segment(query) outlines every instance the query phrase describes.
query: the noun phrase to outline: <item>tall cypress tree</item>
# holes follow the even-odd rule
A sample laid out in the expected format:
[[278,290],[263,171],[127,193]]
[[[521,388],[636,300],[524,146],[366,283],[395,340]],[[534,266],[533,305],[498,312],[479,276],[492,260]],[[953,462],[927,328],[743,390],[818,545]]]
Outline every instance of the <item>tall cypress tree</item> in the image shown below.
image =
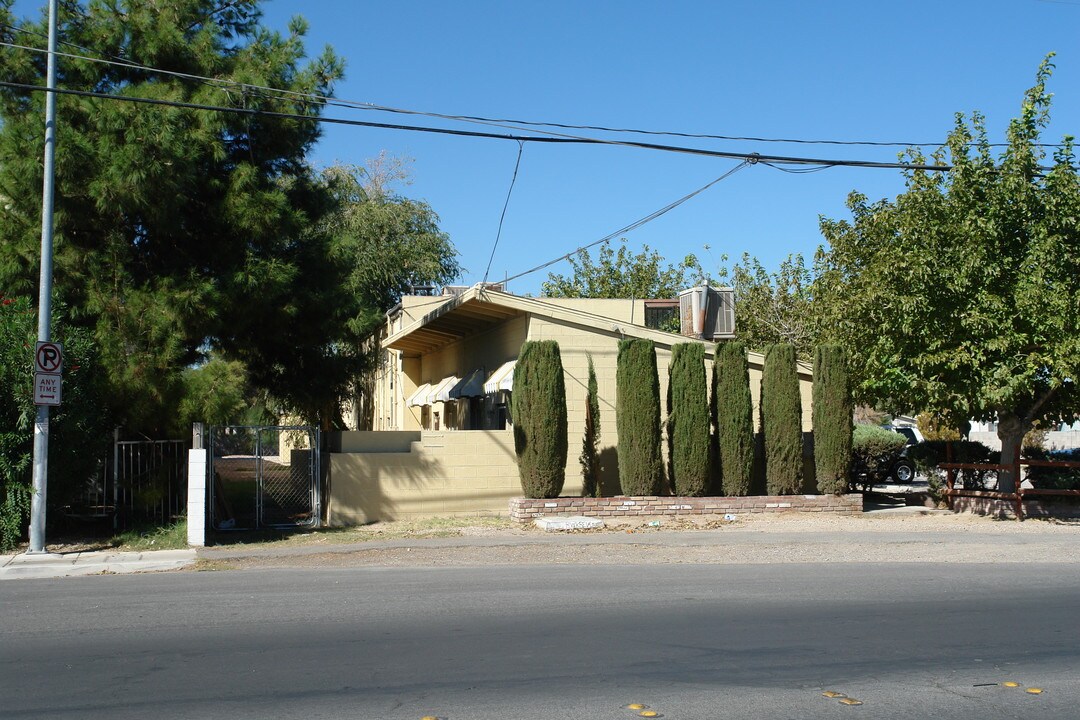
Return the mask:
[[557,498],[564,485],[568,446],[565,386],[559,346],[556,341],[529,341],[523,344],[515,367],[511,409],[513,418],[515,447],[523,493],[530,498]]
[[750,493],[753,472],[754,450],[753,406],[749,380],[749,371],[745,345],[740,342],[730,342],[717,345],[713,370],[715,391],[712,402],[719,441],[723,493],[729,496],[744,496]]
[[802,490],[802,449],[801,404],[794,346],[787,344],[777,344],[769,347],[766,352],[762,378],[761,403],[765,447],[767,492],[771,495],[795,494]]
[[681,496],[702,496],[706,493],[710,479],[710,456],[709,409],[704,360],[704,345],[697,343],[680,343],[673,346],[669,370],[668,399],[668,426],[672,482],[675,494]]
[[597,381],[593,360],[590,353],[588,359],[588,374],[585,425],[582,450],[580,462],[582,468],[583,486],[583,497],[600,497],[601,492],[599,454],[598,449],[600,433],[600,412]]
[[664,475],[661,453],[660,404],[659,383],[654,345],[651,340],[627,339],[619,342],[617,361],[617,376],[616,419],[618,430],[619,477],[622,492],[627,495],[657,495],[663,491]]
[[812,415],[813,419],[814,451],[817,487],[822,494],[840,494],[846,492],[851,462],[853,420],[850,385],[845,356],[841,347],[834,345],[822,345],[815,348]]

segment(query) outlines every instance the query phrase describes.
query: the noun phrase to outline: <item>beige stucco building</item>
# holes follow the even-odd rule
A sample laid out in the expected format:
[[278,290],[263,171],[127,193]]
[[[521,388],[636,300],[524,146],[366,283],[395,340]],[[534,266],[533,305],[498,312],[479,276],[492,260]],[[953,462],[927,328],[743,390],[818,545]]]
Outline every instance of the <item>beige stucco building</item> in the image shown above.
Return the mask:
[[[646,316],[671,304],[647,300],[535,299],[475,286],[451,297],[407,297],[387,318],[378,370],[361,390],[356,421],[362,431],[342,434],[331,453],[331,523],[346,524],[412,516],[507,513],[508,499],[520,494],[507,402],[512,391],[513,365],[525,340],[557,340],[565,374],[569,443],[564,496],[581,493],[579,455],[584,431],[589,356],[596,370],[601,414],[601,447],[605,489],[617,488],[615,395],[617,346],[620,338],[652,339],[656,348],[662,399],[666,396],[671,345],[682,342],[705,343],[708,370],[716,343],[646,327]],[[800,365],[804,431],[811,429],[811,368]],[[751,391],[757,406],[763,356],[749,353]],[[730,339],[730,332],[715,339]]]

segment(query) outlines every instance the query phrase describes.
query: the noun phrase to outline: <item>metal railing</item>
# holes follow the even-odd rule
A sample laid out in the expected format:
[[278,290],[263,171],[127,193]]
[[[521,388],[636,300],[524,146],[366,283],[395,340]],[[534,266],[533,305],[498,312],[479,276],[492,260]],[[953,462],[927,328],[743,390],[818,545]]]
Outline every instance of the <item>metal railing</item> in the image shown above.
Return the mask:
[[188,442],[184,440],[151,440],[123,441],[115,439],[110,453],[105,457],[98,475],[88,480],[79,496],[73,504],[64,508],[64,516],[75,520],[111,521],[114,529],[126,529],[138,524],[166,524],[182,516],[186,510],[187,488],[187,454]]

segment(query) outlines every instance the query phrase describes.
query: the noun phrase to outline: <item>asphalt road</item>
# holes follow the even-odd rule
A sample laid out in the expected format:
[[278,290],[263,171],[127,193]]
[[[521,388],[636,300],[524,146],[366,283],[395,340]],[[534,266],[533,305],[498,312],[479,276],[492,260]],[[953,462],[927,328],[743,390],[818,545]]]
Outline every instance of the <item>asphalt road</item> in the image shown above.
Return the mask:
[[[267,570],[89,577],[4,583],[0,588],[0,718],[358,718],[413,719],[574,718],[628,720],[638,716],[624,705],[641,702],[667,718],[1075,718],[1080,702],[1080,574],[1076,565],[801,564],[797,565],[699,565]],[[864,703],[846,707],[822,691],[841,692]]]

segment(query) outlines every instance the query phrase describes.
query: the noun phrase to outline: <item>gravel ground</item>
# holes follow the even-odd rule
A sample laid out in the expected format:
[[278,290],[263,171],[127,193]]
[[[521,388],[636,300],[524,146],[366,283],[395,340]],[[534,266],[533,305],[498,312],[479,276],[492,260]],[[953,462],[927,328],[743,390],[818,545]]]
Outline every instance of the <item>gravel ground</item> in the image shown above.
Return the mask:
[[613,524],[600,530],[552,533],[530,527],[461,526],[451,537],[403,538],[336,545],[317,542],[296,546],[219,546],[200,550],[197,570],[305,567],[458,567],[491,565],[609,564],[628,565],[653,564],[856,563],[860,562],[941,563],[1080,563],[1080,520],[997,520],[965,514],[895,515],[884,513],[852,517],[798,514],[740,517],[732,522],[710,517],[695,522],[664,519],[659,527],[649,526],[646,520],[631,524]]

